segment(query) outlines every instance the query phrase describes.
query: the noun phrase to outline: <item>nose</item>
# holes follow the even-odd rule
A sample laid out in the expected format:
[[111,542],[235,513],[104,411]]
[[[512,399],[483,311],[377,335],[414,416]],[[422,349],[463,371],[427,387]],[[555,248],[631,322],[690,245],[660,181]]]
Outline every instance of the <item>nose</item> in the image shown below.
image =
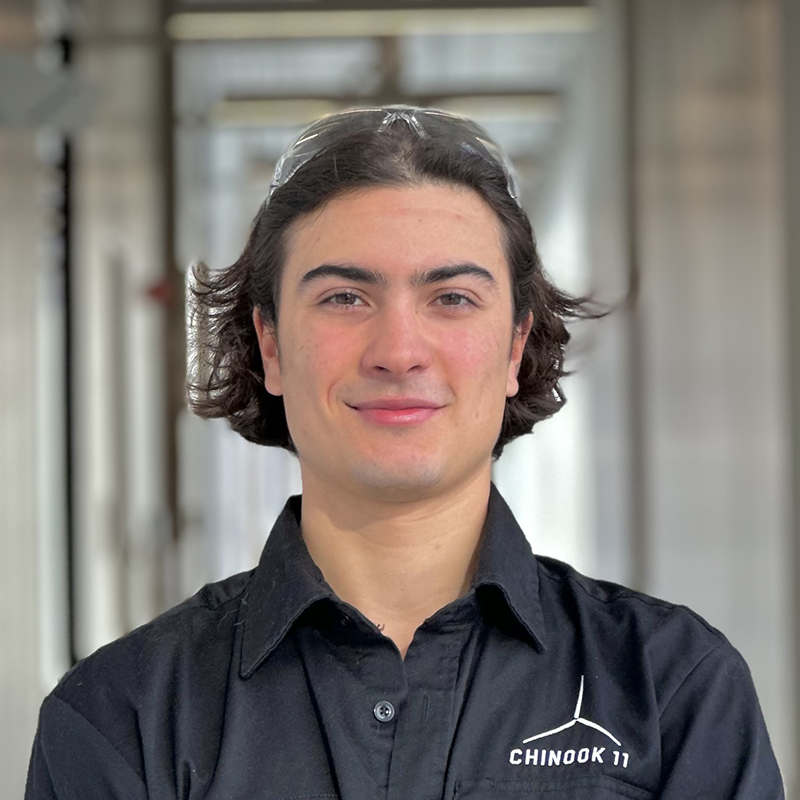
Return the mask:
[[421,372],[431,365],[432,351],[430,339],[425,330],[423,317],[411,303],[399,303],[385,306],[374,319],[370,327],[368,341],[362,357],[362,366],[371,373],[380,372],[400,376],[410,372]]

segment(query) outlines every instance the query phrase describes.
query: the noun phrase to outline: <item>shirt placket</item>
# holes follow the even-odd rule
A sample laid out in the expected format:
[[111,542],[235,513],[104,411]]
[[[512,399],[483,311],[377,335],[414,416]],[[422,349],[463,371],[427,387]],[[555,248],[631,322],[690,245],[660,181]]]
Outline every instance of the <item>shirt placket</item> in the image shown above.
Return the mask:
[[466,680],[477,634],[476,621],[472,620],[425,625],[419,629],[407,653],[404,664],[408,685],[407,697],[401,712],[396,715],[385,800],[406,800],[411,797],[421,800],[442,800],[450,755],[464,700]]
[[[302,637],[313,636],[317,645],[306,639],[304,663],[318,710],[320,727],[327,743],[333,778],[342,800],[438,800],[442,799],[447,763],[464,695],[464,659],[471,660],[477,628],[478,606],[468,599],[441,610],[418,629],[403,661],[394,643],[376,631],[373,625],[351,608],[340,616],[340,623],[320,639],[309,631]],[[324,639],[326,654],[321,656],[318,646]]]

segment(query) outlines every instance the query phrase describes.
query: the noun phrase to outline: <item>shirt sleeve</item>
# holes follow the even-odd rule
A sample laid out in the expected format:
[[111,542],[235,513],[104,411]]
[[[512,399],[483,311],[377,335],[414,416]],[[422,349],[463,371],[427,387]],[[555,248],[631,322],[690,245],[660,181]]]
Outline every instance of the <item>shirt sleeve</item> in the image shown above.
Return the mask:
[[100,732],[68,704],[57,697],[49,695],[42,704],[27,777],[25,800],[147,800],[147,792],[143,781],[126,760]]
[[707,654],[694,668],[669,700],[661,716],[662,744],[662,800],[785,800],[784,789],[750,672],[742,656],[726,642]]

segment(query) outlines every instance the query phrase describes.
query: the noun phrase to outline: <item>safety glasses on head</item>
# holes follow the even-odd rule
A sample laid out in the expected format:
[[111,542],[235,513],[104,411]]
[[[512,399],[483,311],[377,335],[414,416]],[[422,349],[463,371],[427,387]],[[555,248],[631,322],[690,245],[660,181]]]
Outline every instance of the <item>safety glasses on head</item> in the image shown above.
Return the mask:
[[509,158],[482,127],[469,118],[433,108],[422,108],[406,105],[389,105],[387,106],[350,109],[324,117],[314,122],[304,130],[278,161],[269,193],[269,197],[279,187],[286,183],[300,168],[312,158],[346,136],[361,130],[368,129],[378,132],[384,131],[397,124],[405,124],[421,138],[444,138],[457,144],[467,152],[480,156],[500,166],[505,174],[509,194],[521,206],[516,172]]

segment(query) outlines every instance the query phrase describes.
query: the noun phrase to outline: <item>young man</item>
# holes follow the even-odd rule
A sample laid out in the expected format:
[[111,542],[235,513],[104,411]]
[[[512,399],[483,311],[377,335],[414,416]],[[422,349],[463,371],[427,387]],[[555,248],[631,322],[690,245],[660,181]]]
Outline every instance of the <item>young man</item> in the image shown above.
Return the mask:
[[304,493],[287,501],[255,570],[206,587],[185,603],[78,664],[44,702],[30,768],[27,798],[318,798],[416,800],[513,798],[778,800],[784,793],[748,668],[726,638],[687,609],[579,575],[563,563],[536,556],[491,480],[491,464],[508,442],[560,408],[566,317],[592,316],[584,300],[563,294],[545,279],[507,160],[474,123],[431,110],[391,107],[336,115],[313,125],[285,155],[239,262],[194,288],[202,343],[191,405],[204,416],[223,416],[249,441],[288,448],[299,457]]

